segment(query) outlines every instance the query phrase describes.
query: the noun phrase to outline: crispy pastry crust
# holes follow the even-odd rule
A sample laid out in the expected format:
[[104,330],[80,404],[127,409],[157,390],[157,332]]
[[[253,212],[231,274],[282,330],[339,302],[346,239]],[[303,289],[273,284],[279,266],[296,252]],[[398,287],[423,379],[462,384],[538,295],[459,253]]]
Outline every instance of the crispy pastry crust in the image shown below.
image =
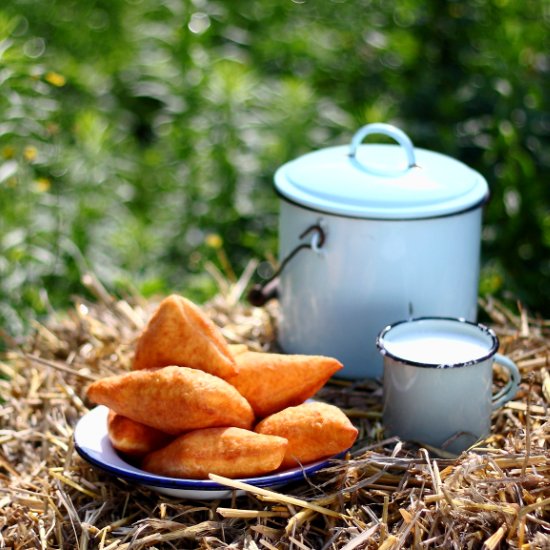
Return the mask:
[[342,368],[342,364],[334,358],[321,356],[289,355],[245,351],[235,355],[238,372],[227,380],[249,401],[258,419],[262,418],[287,407],[300,404],[310,398],[327,382],[330,377]]
[[254,414],[250,405],[235,388],[220,378],[199,370],[184,367],[170,366],[164,368],[135,371],[102,379],[92,383],[88,389],[87,396],[93,402],[104,405],[122,415],[167,433],[176,435],[195,429],[218,426],[235,426],[249,429],[254,419]]
[[113,447],[120,452],[133,456],[139,457],[165,446],[171,440],[171,436],[161,431],[116,413],[112,410],[109,410],[107,421],[108,435]]
[[319,402],[310,402],[294,407],[289,407],[264,419],[256,426],[255,431],[262,434],[280,436],[288,440],[289,444],[281,466],[284,469],[297,466],[298,463],[302,465],[343,452],[352,446],[358,436],[358,430],[337,406]]
[[263,435],[235,427],[213,428],[193,431],[179,437],[165,447],[146,456],[142,464],[143,469],[156,474],[174,477],[197,479],[207,479],[209,472],[231,478],[251,477],[268,473],[277,469],[283,459],[287,445],[286,439],[275,436]]
[[176,365],[199,369],[222,378],[226,378],[237,373],[233,356],[220,330],[210,319],[206,317],[199,307],[182,296],[172,295],[162,301],[137,341],[132,369],[136,370]]

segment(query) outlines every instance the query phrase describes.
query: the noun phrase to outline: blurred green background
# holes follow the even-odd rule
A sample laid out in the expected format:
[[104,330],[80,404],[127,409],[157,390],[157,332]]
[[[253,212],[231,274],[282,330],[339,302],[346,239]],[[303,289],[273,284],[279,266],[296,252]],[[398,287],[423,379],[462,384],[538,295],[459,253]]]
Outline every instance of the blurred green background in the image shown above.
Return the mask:
[[274,171],[283,163],[313,149],[347,143],[358,126],[383,120],[403,128],[417,145],[461,159],[486,177],[493,193],[484,218],[481,293],[523,303],[534,313],[550,316],[550,3],[544,0],[394,0],[324,0],[257,2],[237,0],[2,0],[0,14],[0,324],[9,334],[22,334],[29,320],[68,305],[72,295],[85,293],[79,277],[91,269],[111,292],[149,295],[175,290],[201,300],[217,290],[204,265],[211,261],[228,274],[227,262],[238,276],[250,259],[269,260],[277,255],[277,201],[271,184]]

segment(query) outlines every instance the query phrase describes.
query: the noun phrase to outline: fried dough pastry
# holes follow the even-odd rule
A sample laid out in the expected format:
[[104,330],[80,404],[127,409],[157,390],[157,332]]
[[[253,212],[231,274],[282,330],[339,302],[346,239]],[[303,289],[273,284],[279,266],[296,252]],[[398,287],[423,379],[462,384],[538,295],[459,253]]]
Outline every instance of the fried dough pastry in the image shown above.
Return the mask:
[[212,428],[193,431],[179,437],[165,447],[146,456],[142,464],[143,469],[159,475],[196,479],[207,479],[210,472],[230,478],[249,477],[265,474],[279,468],[288,444],[286,439],[277,436],[263,435],[236,427],[227,427],[223,428]]
[[257,433],[268,435],[276,435],[287,439],[289,444],[280,468],[284,469],[306,464],[344,451],[351,447],[356,439],[358,431],[343,412],[336,406],[319,402],[308,402],[295,407],[290,407],[272,415],[259,422],[255,429]]
[[107,422],[108,435],[112,445],[115,449],[125,454],[138,457],[143,456],[168,444],[172,437],[161,431],[116,413],[112,410],[109,410]]
[[238,370],[235,375],[227,379],[249,402],[258,418],[262,418],[287,407],[301,404],[316,393],[328,380],[335,373],[342,368],[342,364],[334,358],[321,356],[291,355],[246,351],[234,355]]
[[193,303],[182,296],[170,295],[162,301],[138,339],[132,369],[136,370],[176,365],[199,369],[222,378],[226,378],[236,373],[236,369],[233,357],[223,336],[217,326]]
[[254,414],[250,405],[233,386],[222,379],[202,371],[185,367],[170,366],[158,369],[151,369],[135,371],[105,378],[92,383],[87,390],[87,396],[93,402],[104,405],[122,415],[170,434],[178,435],[184,432],[200,428],[219,426],[235,426],[249,429],[254,419]]

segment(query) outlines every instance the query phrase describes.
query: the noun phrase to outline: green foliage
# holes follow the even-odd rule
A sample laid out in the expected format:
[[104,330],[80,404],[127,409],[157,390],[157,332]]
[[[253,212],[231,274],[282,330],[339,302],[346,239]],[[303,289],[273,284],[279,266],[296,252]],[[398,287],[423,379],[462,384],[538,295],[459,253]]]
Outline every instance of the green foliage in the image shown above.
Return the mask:
[[219,249],[208,245],[208,235],[220,235],[231,265],[238,273],[251,257],[268,258],[276,255],[277,200],[272,189],[272,174],[281,163],[313,149],[347,142],[358,127],[368,122],[389,121],[403,128],[418,145],[462,160],[487,177],[493,194],[485,216],[481,292],[517,296],[537,312],[550,314],[550,191],[548,187],[550,159],[550,12],[544,0],[385,1],[257,2],[210,0],[92,0],[5,0],[0,8],[0,324],[13,334],[22,333],[25,321],[48,311],[49,303],[62,308],[74,293],[81,294],[80,274],[91,268],[111,290],[153,293],[173,289],[201,298],[215,289],[203,266],[210,260],[220,265]]

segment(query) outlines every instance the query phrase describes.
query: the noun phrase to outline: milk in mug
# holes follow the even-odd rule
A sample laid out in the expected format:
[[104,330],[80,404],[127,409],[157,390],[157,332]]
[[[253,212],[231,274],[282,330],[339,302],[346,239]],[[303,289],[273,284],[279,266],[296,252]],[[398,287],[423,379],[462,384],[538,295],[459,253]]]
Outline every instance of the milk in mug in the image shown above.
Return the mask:
[[459,334],[432,332],[434,333],[401,335],[393,340],[385,340],[385,350],[396,358],[417,363],[448,366],[476,361],[486,356],[491,348],[484,342],[474,338]]

